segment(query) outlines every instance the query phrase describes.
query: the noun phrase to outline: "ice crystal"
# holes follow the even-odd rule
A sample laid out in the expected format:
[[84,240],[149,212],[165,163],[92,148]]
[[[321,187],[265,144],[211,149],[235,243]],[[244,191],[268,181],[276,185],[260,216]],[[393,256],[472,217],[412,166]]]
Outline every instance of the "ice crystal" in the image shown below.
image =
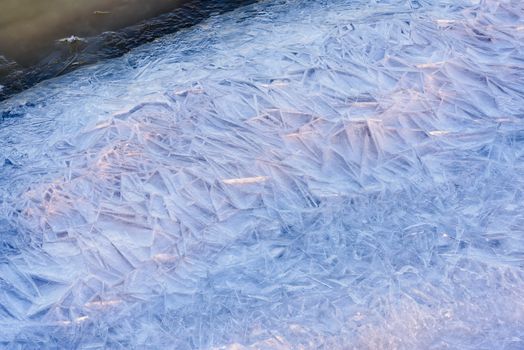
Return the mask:
[[3,103],[0,136],[0,327],[0,342],[8,348],[62,347],[89,348],[260,349],[523,349],[524,337],[524,5],[518,0],[320,1],[264,1],[206,21],[197,26],[142,47],[125,56],[44,83]]

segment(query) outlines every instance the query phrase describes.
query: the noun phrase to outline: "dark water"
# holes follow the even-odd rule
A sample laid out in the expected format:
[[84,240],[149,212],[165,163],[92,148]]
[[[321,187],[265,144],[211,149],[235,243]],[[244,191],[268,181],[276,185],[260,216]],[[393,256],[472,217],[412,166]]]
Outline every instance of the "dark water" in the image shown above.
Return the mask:
[[122,55],[131,49],[163,35],[175,32],[183,28],[189,27],[214,14],[219,14],[256,1],[252,0],[90,0],[83,1],[76,0],[0,0],[0,86],[0,101],[34,85],[39,82],[71,71],[79,67]]

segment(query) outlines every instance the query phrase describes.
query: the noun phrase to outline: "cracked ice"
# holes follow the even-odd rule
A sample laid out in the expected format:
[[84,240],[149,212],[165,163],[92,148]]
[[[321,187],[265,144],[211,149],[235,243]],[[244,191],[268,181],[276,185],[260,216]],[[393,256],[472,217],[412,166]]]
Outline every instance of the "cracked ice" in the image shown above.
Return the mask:
[[0,327],[0,343],[7,348],[67,347],[76,348],[272,349],[522,349],[524,345],[524,7],[518,0],[320,1],[264,1],[206,21],[194,27],[143,46],[121,58],[91,66],[43,84],[0,104],[3,118],[0,130]]

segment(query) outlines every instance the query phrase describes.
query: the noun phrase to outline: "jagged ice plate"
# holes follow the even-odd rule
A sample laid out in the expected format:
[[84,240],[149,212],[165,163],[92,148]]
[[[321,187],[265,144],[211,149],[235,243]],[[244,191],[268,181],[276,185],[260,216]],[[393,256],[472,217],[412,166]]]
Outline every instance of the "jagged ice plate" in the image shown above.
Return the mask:
[[517,0],[428,0],[340,1],[268,0],[212,18],[192,28],[162,38],[121,57],[43,83],[0,104],[0,345],[6,348],[311,349],[524,349],[524,4]]

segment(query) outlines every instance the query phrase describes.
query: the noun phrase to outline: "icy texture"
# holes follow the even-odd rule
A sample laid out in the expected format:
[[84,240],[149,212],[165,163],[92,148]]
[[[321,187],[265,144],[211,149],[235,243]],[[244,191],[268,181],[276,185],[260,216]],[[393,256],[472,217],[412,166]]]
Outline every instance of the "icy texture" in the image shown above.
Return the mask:
[[69,347],[80,348],[273,349],[524,349],[524,6],[521,1],[288,1],[262,2],[209,20],[194,28],[147,45],[122,58],[82,70],[41,85],[1,105],[0,172],[0,342],[6,348]]

